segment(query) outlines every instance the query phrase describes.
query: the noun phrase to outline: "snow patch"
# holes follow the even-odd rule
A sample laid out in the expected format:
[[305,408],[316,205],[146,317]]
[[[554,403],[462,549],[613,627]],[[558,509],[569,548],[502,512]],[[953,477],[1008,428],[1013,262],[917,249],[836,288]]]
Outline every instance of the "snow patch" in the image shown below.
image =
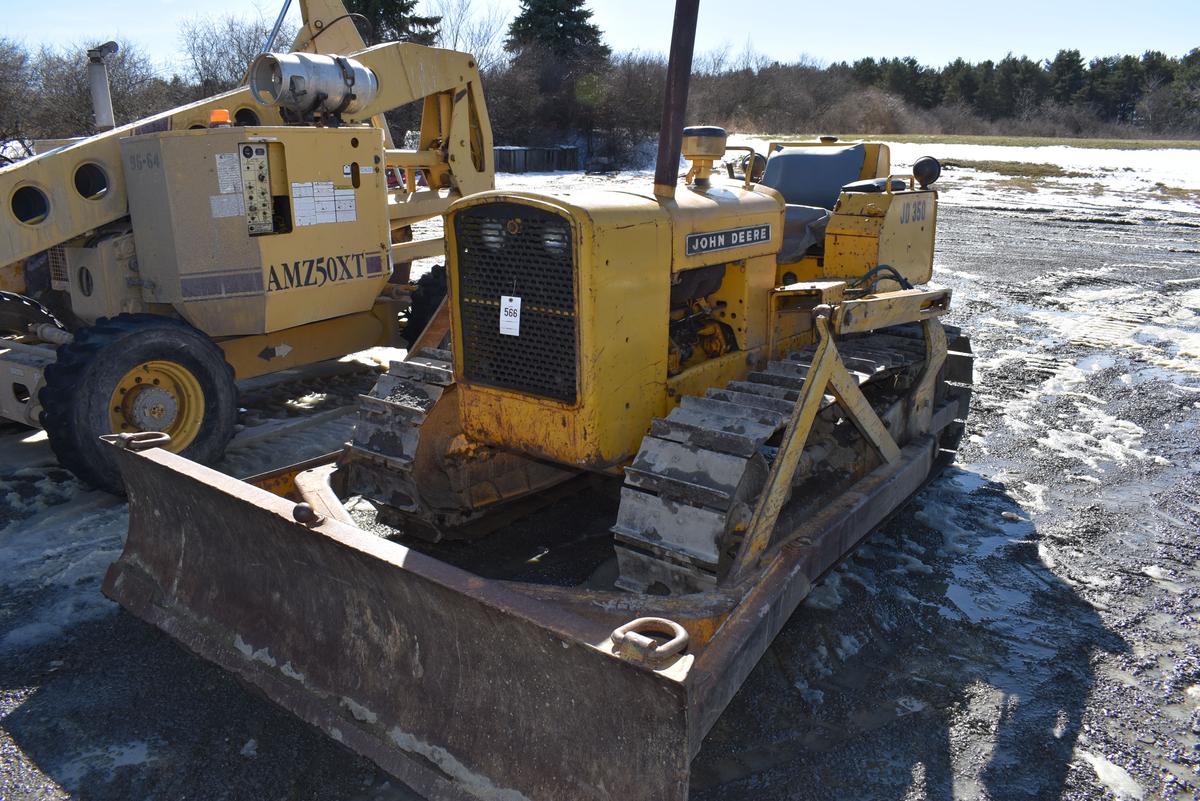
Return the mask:
[[1022,482],[1022,487],[1028,498],[1027,505],[1035,511],[1041,512],[1045,512],[1049,509],[1046,504],[1045,497],[1048,490],[1047,486],[1029,482]]
[[807,607],[818,609],[830,610],[838,608],[844,599],[840,592],[841,586],[841,576],[838,571],[830,574],[810,592],[804,602]]
[[1076,429],[1051,429],[1035,440],[1043,447],[1065,458],[1080,461],[1093,470],[1100,470],[1104,463],[1123,463],[1133,460],[1148,461],[1158,464],[1167,464],[1166,460],[1159,456],[1150,454],[1139,446],[1145,433],[1143,428],[1134,423],[1114,417],[1098,409],[1077,403]]
[[305,678],[305,675],[296,670],[290,662],[286,662],[280,669],[281,673],[287,677],[297,681],[303,682]]
[[[21,612],[21,623],[8,631],[0,640],[0,654],[35,646],[59,636],[78,625],[113,613],[117,607],[99,592],[101,580],[109,564],[118,557],[127,525],[125,505],[105,493],[84,490],[71,478],[66,488],[46,475],[32,482],[37,494],[24,503],[22,511],[37,513],[0,529],[0,584],[9,587],[21,587],[43,596],[44,600]],[[63,489],[76,495],[70,502],[54,501]],[[26,471],[17,471],[17,477],[30,477]],[[42,475],[42,471],[33,470],[33,476]]]
[[1099,781],[1120,801],[1142,801],[1145,796],[1145,791],[1137,781],[1124,769],[1102,756],[1080,749],[1076,754],[1092,767]]
[[244,641],[240,634],[235,636],[234,647],[248,659],[260,662],[271,667],[277,667],[277,662],[270,654],[267,648],[256,649],[245,641]]
[[[114,745],[101,749],[92,749],[79,754],[55,771],[55,777],[60,784],[67,788],[78,788],[86,777],[98,770],[110,782],[118,768],[142,765],[151,761],[148,742],[142,741],[133,741],[124,744]],[[96,783],[94,778],[89,780],[89,785]]]
[[863,646],[863,643],[853,635],[840,635],[838,641],[835,652],[840,661],[844,661],[858,653]]
[[794,689],[798,691],[801,697],[805,699],[810,705],[817,705],[823,703],[824,697],[824,692],[815,688],[811,688],[804,679],[797,679],[793,684]]
[[[1159,191],[1158,184],[1181,189],[1200,189],[1200,162],[1190,150],[1171,148],[1139,150],[1084,148],[1062,145],[1035,146],[889,142],[884,138],[891,152],[892,173],[901,173],[922,156],[932,155],[943,161],[986,161],[1052,164],[1067,172],[1081,175],[1037,180],[1029,192],[1011,187],[1009,175],[963,167],[944,173],[938,187],[944,189],[939,202],[951,205],[986,205],[1016,208],[1028,207],[1030,197],[1036,197],[1037,206],[1074,214],[1090,211],[1117,215],[1134,206],[1140,210],[1194,211],[1194,201],[1169,197]],[[730,145],[750,145],[765,154],[770,140],[760,136],[730,135]]]
[[350,698],[343,696],[341,700],[342,705],[346,707],[357,720],[369,723],[375,723],[379,720],[377,714]]

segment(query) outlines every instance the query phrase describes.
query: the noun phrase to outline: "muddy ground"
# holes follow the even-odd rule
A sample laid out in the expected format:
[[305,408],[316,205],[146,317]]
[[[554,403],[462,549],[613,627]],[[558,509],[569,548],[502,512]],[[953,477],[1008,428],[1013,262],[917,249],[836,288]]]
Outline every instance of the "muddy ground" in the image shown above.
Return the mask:
[[[953,322],[970,332],[977,355],[977,393],[960,462],[889,521],[797,611],[710,734],[693,765],[693,798],[705,801],[844,799],[1010,799],[1195,798],[1200,784],[1200,568],[1200,212],[1113,206],[1062,210],[1018,193],[997,204],[942,205],[935,281],[955,289]],[[119,551],[126,515],[120,503],[82,488],[22,432],[4,429],[0,492],[0,799],[416,799],[388,776],[109,603],[97,592],[101,572]],[[280,456],[321,454],[347,437],[348,418],[323,420],[285,443],[264,436],[235,451],[225,467],[244,476]]]

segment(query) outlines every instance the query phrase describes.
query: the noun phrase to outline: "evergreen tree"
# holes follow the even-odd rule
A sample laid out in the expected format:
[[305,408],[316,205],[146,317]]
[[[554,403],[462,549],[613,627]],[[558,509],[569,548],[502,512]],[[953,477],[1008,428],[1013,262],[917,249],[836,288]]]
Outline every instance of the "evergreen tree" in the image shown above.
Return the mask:
[[1195,130],[1200,130],[1200,48],[1194,48],[1185,56],[1179,60],[1171,88],[1174,104],[1174,116],[1176,124],[1190,126]]
[[522,144],[562,142],[565,137],[578,135],[583,137],[588,155],[593,153],[593,137],[598,113],[606,102],[610,49],[603,43],[601,30],[592,21],[584,0],[521,0],[520,8],[509,29],[505,47],[513,56],[512,64],[514,73],[537,86],[535,96],[527,105],[527,125],[522,133]]
[[1048,75],[1051,97],[1057,102],[1066,104],[1075,101],[1085,84],[1085,69],[1084,62],[1079,50],[1064,50],[1059,51],[1053,60],[1047,64],[1046,68]]
[[1146,51],[1141,58],[1142,68],[1148,89],[1152,89],[1172,82],[1179,63],[1160,51]]
[[945,100],[950,103],[958,103],[968,106],[974,106],[979,89],[979,80],[974,66],[959,58],[945,67],[942,72],[942,80],[945,87]]
[[1136,117],[1136,105],[1144,90],[1146,78],[1142,62],[1139,58],[1131,55],[1124,55],[1116,63],[1109,90],[1115,99],[1113,117],[1122,122],[1134,122]]
[[995,113],[1000,117],[1019,117],[1026,118],[1035,112],[1045,96],[1048,79],[1046,74],[1039,64],[1024,56],[1018,58],[1009,54],[996,65],[996,80],[997,99]]
[[1123,122],[1131,122],[1144,85],[1144,76],[1140,60],[1133,56],[1110,56],[1091,60],[1081,97],[1092,106],[1102,119]]
[[1001,102],[997,88],[996,71],[996,64],[990,60],[986,60],[977,65],[975,70],[978,88],[975,96],[974,107],[977,113],[987,119],[994,120],[1000,116],[999,109]]
[[880,67],[872,57],[865,57],[854,62],[851,68],[851,71],[856,80],[865,85],[878,85],[880,80],[881,72]]
[[417,0],[346,0],[345,5],[348,12],[363,15],[371,30],[362,32],[370,45],[386,41],[402,40],[424,45],[433,45],[442,18],[438,16],[418,16],[414,10]]
[[603,43],[601,30],[591,21],[592,12],[586,8],[584,0],[521,0],[520,9],[510,27],[505,47],[511,52],[520,52],[532,46],[544,49],[561,58],[592,60],[607,58],[611,50]]

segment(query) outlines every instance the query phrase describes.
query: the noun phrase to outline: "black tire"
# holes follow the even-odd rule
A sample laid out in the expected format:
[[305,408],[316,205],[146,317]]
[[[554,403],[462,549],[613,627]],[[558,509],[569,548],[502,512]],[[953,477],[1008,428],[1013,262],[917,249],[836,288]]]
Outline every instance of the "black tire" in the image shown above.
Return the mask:
[[180,454],[199,463],[211,463],[220,458],[233,434],[237,411],[237,393],[233,371],[219,347],[206,335],[182,321],[152,314],[123,314],[111,319],[100,318],[94,325],[78,331],[73,342],[57,349],[57,360],[45,369],[45,385],[38,395],[42,405],[41,424],[60,463],[89,485],[123,496],[124,490],[113,447],[97,439],[111,430],[109,403],[120,381],[140,365],[153,361],[169,362],[184,369],[198,382],[202,395],[203,419],[192,442]]
[[[401,262],[395,262],[388,282],[390,284],[410,284],[410,277],[412,260]],[[400,244],[413,241],[413,232],[411,226],[404,226],[392,231],[391,244]]]
[[0,335],[9,334],[23,335],[29,333],[29,326],[43,323],[65,330],[64,326],[49,309],[31,298],[15,293],[0,291]]
[[418,279],[411,297],[411,304],[403,334],[404,339],[411,346],[424,330],[447,294],[448,282],[445,266],[440,264],[432,267],[430,271]]

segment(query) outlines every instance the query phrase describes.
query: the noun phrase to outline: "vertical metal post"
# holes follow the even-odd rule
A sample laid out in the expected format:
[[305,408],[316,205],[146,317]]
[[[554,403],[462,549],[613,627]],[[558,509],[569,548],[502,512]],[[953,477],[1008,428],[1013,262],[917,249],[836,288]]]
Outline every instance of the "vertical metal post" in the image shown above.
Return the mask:
[[676,4],[668,65],[665,96],[656,163],[654,192],[657,197],[669,199],[674,197],[678,174],[682,143],[682,133],[687,102],[698,12],[699,0],[677,0]]

